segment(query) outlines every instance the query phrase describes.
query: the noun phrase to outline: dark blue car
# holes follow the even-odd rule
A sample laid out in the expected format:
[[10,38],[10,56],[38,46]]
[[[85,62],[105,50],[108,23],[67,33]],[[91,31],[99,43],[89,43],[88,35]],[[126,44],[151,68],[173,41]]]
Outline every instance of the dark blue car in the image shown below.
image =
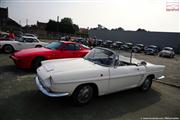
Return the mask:
[[149,45],[149,46],[145,48],[144,53],[148,55],[155,55],[159,52],[159,48],[157,46],[153,45]]

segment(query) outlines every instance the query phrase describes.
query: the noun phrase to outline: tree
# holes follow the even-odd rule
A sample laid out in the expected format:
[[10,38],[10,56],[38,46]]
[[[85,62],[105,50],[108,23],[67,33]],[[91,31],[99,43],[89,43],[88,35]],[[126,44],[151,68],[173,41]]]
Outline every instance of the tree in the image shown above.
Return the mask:
[[57,22],[53,20],[49,20],[49,22],[48,22],[46,27],[46,31],[57,32],[57,25],[58,23]]
[[142,32],[147,32],[147,30],[139,28],[140,29],[135,30],[137,31]]
[[79,31],[79,29],[78,25],[74,24],[73,23],[72,19],[67,17],[66,17],[62,19],[61,18],[60,27],[60,32],[64,33],[73,34],[74,34]]
[[61,20],[62,25],[63,24],[67,24],[72,25],[73,23],[72,19],[67,17],[66,17],[62,19]]
[[61,19],[61,21],[59,22],[57,22],[53,20],[49,20],[49,22],[47,24],[46,30],[48,31],[55,32],[59,32],[69,34],[74,34],[79,31],[79,29],[78,25],[74,24],[73,23],[72,19],[70,18],[66,18],[68,17]]
[[113,29],[110,30],[112,31],[123,31],[125,30],[121,27]]

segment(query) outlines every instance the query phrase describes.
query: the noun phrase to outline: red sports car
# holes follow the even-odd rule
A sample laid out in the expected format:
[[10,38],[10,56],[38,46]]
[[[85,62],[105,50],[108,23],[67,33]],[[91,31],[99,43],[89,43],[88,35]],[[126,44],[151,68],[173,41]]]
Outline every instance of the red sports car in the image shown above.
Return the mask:
[[26,49],[21,50],[14,53],[9,57],[11,57],[18,68],[30,69],[30,68],[35,70],[41,65],[41,61],[46,60],[54,59],[65,58],[73,58],[84,57],[90,50],[87,46],[77,43],[73,42],[63,41],[54,41],[56,42],[52,42],[44,47],[40,48],[36,48]]

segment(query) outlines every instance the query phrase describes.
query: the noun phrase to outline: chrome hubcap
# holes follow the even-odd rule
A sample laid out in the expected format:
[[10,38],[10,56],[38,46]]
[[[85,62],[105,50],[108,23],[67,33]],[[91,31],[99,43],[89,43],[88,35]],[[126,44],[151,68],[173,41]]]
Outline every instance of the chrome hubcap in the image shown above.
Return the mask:
[[89,101],[91,99],[92,95],[92,88],[88,86],[86,86],[82,88],[79,93],[77,97],[78,101],[81,103],[85,103]]

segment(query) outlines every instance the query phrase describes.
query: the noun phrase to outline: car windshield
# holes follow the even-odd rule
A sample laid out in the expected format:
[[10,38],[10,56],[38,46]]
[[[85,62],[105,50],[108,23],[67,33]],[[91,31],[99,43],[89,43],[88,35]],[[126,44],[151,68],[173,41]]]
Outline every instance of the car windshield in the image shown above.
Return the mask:
[[99,48],[95,48],[91,50],[84,58],[84,59],[92,62],[99,65],[104,66],[111,66],[113,64],[115,57],[115,53],[114,53],[111,51],[107,49]]
[[63,42],[57,42],[59,41],[55,42],[52,42],[44,47],[50,49],[55,50],[59,48],[63,45]]

